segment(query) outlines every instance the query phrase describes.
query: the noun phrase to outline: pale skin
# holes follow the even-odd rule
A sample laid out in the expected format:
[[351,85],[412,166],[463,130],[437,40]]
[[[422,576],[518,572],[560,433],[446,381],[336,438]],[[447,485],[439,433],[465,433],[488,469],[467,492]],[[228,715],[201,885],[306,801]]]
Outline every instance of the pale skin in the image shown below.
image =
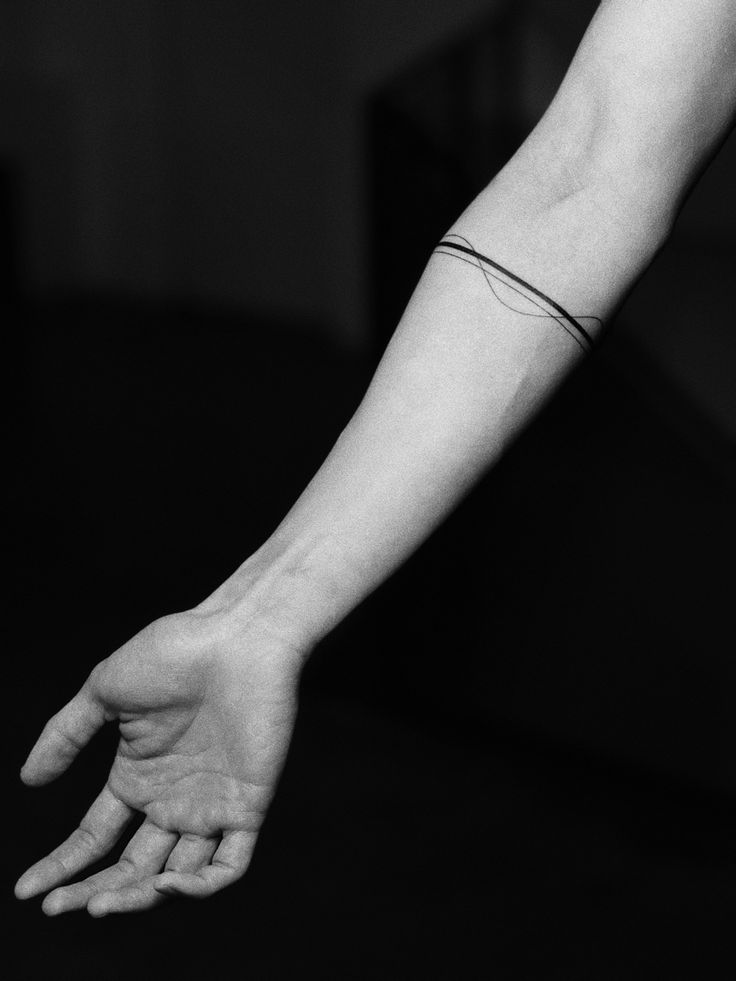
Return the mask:
[[[230,883],[244,871],[272,795],[291,735],[295,705],[294,668],[288,668],[289,652],[281,640],[263,633],[251,640],[252,657],[244,658],[240,644],[228,644],[222,635],[212,637],[210,620],[184,614],[153,623],[95,669],[78,695],[49,723],[23,771],[23,779],[32,785],[46,782],[68,765],[82,743],[106,719],[119,722],[120,746],[106,785],[71,837],[30,872],[52,885],[106,853],[136,813],[146,815],[117,864],[84,881],[53,892],[44,900],[44,911],[51,914],[86,906],[94,916],[113,910],[142,909],[156,904],[166,893],[180,890],[192,895],[206,895]],[[163,868],[172,874],[157,875]]]
[[[198,607],[156,621],[95,667],[77,695],[45,727],[21,772],[25,784],[37,787],[59,776],[104,723],[118,724],[121,741],[106,785],[70,838],[24,873],[15,888],[19,899],[44,894],[43,910],[50,915],[85,908],[94,916],[150,908],[169,895],[206,897],[244,875],[279,777],[294,726],[300,671],[316,644],[419,545],[499,456],[584,354],[561,319],[530,314],[533,298],[495,280],[496,295],[478,266],[444,253],[431,258],[363,401],[312,481],[268,541]],[[731,0],[608,0],[602,3],[550,108],[515,157],[449,230],[578,316],[595,335],[665,241],[685,194],[731,126],[736,100],[736,9]],[[130,820],[144,818],[118,862],[85,880],[84,868],[110,852]]]

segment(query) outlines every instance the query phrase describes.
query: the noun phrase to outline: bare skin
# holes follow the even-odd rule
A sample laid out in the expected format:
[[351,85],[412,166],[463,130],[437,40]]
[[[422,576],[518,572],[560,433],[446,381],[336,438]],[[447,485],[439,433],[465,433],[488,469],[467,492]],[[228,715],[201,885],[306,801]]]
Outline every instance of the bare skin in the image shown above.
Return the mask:
[[[23,898],[49,890],[42,907],[50,915],[86,907],[93,916],[155,906],[166,894],[207,895],[238,879],[248,866],[262,821],[274,792],[294,725],[300,659],[284,642],[258,628],[250,637],[229,635],[213,617],[188,612],[157,620],[95,668],[78,695],[49,721],[23,769],[22,778],[28,785],[41,785],[61,774],[104,721],[119,720],[120,742],[107,783],[78,828],[64,843],[26,872],[17,885],[17,894]],[[76,884],[58,887],[93,861],[105,855],[137,812],[145,818],[116,864]]]

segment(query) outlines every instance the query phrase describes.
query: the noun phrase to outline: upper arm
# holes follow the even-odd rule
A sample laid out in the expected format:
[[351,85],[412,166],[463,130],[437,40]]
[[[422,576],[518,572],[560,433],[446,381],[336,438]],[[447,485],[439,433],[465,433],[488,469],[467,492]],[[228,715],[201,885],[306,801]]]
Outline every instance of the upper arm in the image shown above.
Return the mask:
[[732,0],[602,0],[561,86],[547,112],[519,153],[539,169],[558,170],[558,177],[572,181],[607,180],[616,191],[647,201],[654,199],[662,205],[663,217],[671,221],[691,184],[729,132],[736,109],[736,3]]

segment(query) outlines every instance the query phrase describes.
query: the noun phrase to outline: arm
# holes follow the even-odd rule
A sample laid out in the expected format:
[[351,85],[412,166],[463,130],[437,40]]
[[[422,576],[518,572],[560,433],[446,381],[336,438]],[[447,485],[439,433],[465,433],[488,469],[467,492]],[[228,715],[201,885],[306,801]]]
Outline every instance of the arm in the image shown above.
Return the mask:
[[[364,399],[322,467],[273,535],[215,593],[193,610],[158,621],[96,667],[77,696],[48,723],[22,771],[27,784],[42,784],[61,773],[104,721],[119,721],[121,740],[108,783],[74,834],[21,878],[16,893],[24,898],[54,888],[43,904],[49,914],[86,906],[95,915],[150,906],[166,894],[207,895],[244,874],[292,734],[299,670],[315,643],[399,565],[494,462],[576,363],[666,238],[684,196],[728,129],[736,98],[736,12],[730,0],[607,0],[601,6],[551,107],[513,159],[444,236],[431,258]],[[55,888],[108,851],[137,811],[145,818],[118,863],[77,884]]]
[[582,355],[666,239],[688,189],[728,131],[736,102],[736,11],[728,0],[673,0],[609,0],[601,5],[556,97],[539,125],[505,168],[463,214],[435,250],[360,407],[313,481],[271,538],[203,607],[249,618],[261,601],[320,637],[396,567],[430,533],[477,478],[490,467]]

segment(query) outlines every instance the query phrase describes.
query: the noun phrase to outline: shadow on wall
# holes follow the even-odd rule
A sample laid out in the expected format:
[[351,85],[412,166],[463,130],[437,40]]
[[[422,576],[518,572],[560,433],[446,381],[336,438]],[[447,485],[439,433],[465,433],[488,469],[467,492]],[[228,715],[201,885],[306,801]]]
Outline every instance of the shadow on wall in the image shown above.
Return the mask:
[[365,155],[362,111],[367,93],[421,51],[433,49],[477,19],[503,9],[502,0],[410,0],[400,5],[384,0],[365,6],[320,0],[306,6],[295,0],[164,4],[141,0],[121,5],[109,0],[61,8],[41,0],[29,0],[0,10],[0,90],[7,110],[0,122],[0,154],[21,174],[24,190],[19,213],[21,281],[27,295],[102,294],[187,303],[316,325],[342,343],[359,347],[367,338]]
[[35,0],[0,13],[0,90],[6,110],[0,123],[0,156],[19,176],[23,187],[18,206],[20,282],[28,298],[101,294],[243,311],[327,330],[332,314],[326,280],[325,208],[330,168],[325,166],[334,114],[329,96],[332,83],[323,77],[328,41],[321,20],[299,3],[156,3],[70,5],[62,10]]

